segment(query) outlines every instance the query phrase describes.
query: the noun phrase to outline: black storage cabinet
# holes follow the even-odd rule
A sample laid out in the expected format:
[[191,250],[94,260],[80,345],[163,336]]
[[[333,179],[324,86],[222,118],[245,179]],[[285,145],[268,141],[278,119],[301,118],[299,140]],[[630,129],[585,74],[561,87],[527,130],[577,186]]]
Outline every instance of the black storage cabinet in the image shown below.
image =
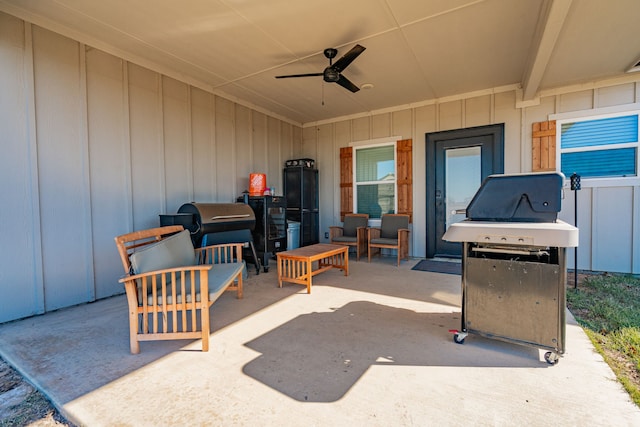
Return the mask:
[[319,241],[319,217],[318,184],[318,170],[309,166],[313,161],[307,161],[297,166],[289,166],[284,168],[284,192],[286,200],[286,216],[288,221],[295,221],[300,223],[300,247],[318,243]]

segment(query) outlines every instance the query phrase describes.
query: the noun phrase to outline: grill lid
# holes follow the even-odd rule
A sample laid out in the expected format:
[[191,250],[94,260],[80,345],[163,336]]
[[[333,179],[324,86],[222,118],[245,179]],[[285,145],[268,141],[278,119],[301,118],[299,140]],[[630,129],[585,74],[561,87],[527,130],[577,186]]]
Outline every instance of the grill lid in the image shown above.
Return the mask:
[[253,230],[255,226],[255,215],[252,209],[248,205],[241,203],[185,203],[178,209],[178,213],[189,213],[194,214],[195,222],[199,229],[199,234],[204,234],[216,232],[248,229]]
[[578,228],[557,219],[557,214],[561,209],[562,189],[565,175],[555,172],[503,175],[492,175],[486,178],[466,209],[467,219],[451,225],[442,237],[443,240],[453,242],[474,242],[489,245],[576,247],[578,243]]
[[555,222],[561,209],[562,189],[565,177],[562,173],[554,172],[547,172],[543,173],[494,175],[487,176],[466,209],[467,218],[471,220],[511,222]]

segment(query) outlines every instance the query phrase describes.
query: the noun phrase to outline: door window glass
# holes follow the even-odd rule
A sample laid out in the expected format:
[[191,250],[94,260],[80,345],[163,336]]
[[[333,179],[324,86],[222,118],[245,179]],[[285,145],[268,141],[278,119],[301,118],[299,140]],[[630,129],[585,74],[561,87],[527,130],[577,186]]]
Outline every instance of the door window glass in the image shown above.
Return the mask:
[[474,147],[468,147],[447,149],[445,152],[445,187],[446,191],[445,204],[445,210],[446,214],[445,223],[445,231],[452,224],[460,221],[466,218],[466,208],[480,186],[481,182],[481,147],[478,146]]

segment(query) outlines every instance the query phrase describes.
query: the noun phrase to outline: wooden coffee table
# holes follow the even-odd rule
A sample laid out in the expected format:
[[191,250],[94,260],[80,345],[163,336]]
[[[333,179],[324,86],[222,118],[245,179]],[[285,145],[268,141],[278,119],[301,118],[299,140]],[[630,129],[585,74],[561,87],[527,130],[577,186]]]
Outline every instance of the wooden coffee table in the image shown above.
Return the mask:
[[[348,276],[348,246],[328,244],[321,243],[277,253],[277,266],[279,287],[282,287],[282,282],[289,282],[306,285],[307,287],[307,293],[311,293],[312,277],[325,271],[332,268],[342,269],[345,276]],[[317,261],[317,265],[313,264]]]

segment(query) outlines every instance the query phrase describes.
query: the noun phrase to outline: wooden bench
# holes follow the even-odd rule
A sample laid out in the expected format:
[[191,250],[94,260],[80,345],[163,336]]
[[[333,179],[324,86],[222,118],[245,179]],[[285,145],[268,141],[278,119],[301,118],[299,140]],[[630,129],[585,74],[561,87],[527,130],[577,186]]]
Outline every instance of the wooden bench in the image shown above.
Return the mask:
[[242,244],[223,244],[194,249],[188,231],[179,225],[162,227],[128,233],[115,238],[116,243],[126,275],[120,281],[125,287],[129,311],[130,347],[133,354],[140,353],[139,341],[186,339],[202,338],[202,351],[208,351],[210,327],[209,308],[225,290],[235,290],[239,299],[243,296],[243,279]]

